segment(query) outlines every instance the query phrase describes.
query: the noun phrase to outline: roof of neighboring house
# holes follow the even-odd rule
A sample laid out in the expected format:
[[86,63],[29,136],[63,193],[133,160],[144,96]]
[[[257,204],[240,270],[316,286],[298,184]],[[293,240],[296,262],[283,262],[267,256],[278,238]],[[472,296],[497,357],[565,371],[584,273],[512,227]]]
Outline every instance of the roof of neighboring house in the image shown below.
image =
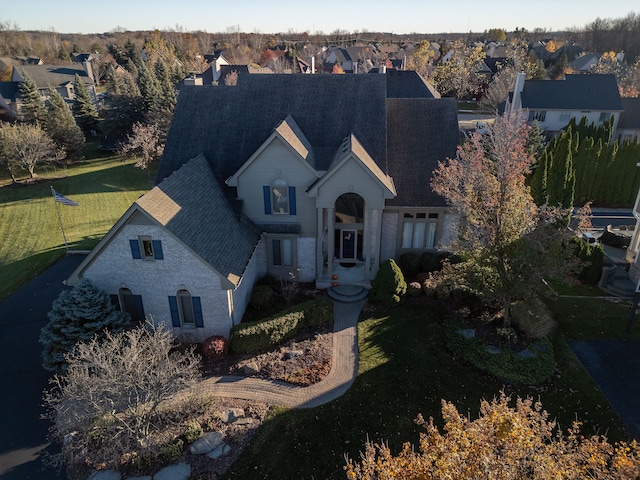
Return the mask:
[[585,110],[608,111],[619,111],[623,110],[622,104],[616,80],[614,75],[566,75],[564,80],[530,80],[525,82],[521,96],[523,108],[553,110]]
[[498,72],[499,68],[500,68],[506,65],[508,61],[506,57],[486,57],[483,62],[486,67],[488,68],[490,72],[494,74]]
[[416,72],[411,70],[404,71],[389,69],[385,73],[387,80],[387,98],[440,98],[440,94],[435,89],[435,88]]
[[590,67],[594,64],[598,62],[600,55],[591,53],[593,54],[588,54],[581,56],[570,62],[569,61],[568,67],[569,67],[576,71],[588,71]]
[[215,177],[205,156],[201,154],[190,160],[146,194],[137,200],[136,204],[178,238],[222,275],[237,286],[260,235],[259,231],[251,221],[234,210],[221,185]]
[[0,82],[0,94],[6,102],[12,103],[16,102],[17,98],[18,98],[20,93],[19,88],[19,82]]
[[58,87],[66,84],[70,82],[74,83],[76,74],[88,85],[93,85],[93,80],[89,77],[82,64],[66,64],[64,65],[26,65],[13,67],[23,76],[25,72],[35,83],[39,88]]
[[624,111],[620,115],[617,128],[620,129],[640,129],[640,98],[621,98]]
[[397,197],[386,202],[391,206],[430,206],[437,207],[446,205],[445,200],[433,192],[430,185],[431,175],[439,161],[455,157],[459,139],[459,132],[456,101],[452,98],[426,98],[422,99],[387,99],[388,161],[388,173],[394,180],[397,190]]

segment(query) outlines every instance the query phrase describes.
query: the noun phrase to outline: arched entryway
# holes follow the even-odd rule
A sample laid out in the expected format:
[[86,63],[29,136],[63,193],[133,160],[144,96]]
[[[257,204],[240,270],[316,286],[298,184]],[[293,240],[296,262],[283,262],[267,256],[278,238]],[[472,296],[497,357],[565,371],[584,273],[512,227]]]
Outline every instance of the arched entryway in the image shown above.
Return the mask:
[[353,267],[364,260],[363,246],[364,240],[364,223],[365,201],[361,196],[355,193],[346,193],[339,196],[336,200],[334,207],[334,253],[336,258],[343,267]]

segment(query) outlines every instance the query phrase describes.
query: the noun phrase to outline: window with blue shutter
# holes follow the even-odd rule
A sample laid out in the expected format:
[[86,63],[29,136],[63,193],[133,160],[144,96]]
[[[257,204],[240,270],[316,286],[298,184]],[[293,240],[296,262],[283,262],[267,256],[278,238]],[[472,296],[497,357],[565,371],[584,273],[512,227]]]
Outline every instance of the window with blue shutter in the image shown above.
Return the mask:
[[296,215],[296,195],[295,186],[289,186],[289,209],[290,215]]
[[193,308],[195,319],[195,326],[198,328],[204,328],[203,316],[202,312],[201,301],[200,297],[192,297],[193,304]]
[[264,213],[268,215],[272,213],[271,201],[271,197],[270,186],[263,186],[264,209]]
[[132,256],[133,259],[140,259],[142,258],[141,254],[140,245],[138,239],[134,239],[136,240],[130,240],[129,239]]
[[110,297],[110,301],[112,305],[116,311],[120,311],[121,309],[119,300],[119,296],[116,294],[110,294],[109,297]]
[[168,296],[172,323],[173,327],[180,327],[181,325],[179,312],[177,298],[176,296]]
[[163,255],[162,245],[160,240],[154,240],[152,241],[154,257],[157,260],[161,260],[164,258]]

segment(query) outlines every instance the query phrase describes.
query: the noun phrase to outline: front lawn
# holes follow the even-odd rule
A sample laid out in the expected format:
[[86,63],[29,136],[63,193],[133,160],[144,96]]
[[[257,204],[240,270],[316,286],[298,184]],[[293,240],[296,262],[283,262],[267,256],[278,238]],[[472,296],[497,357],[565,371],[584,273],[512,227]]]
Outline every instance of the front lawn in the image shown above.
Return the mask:
[[624,427],[563,340],[562,325],[553,340],[558,367],[551,381],[536,387],[506,385],[482,373],[455,356],[447,349],[445,340],[444,315],[435,307],[405,305],[382,314],[363,315],[358,328],[360,359],[358,377],[349,391],[342,397],[324,406],[308,410],[275,409],[258,433],[257,437],[227,474],[228,479],[260,478],[264,479],[303,478],[344,479],[345,454],[357,459],[367,439],[374,441],[385,440],[395,452],[406,441],[417,443],[419,428],[413,422],[418,413],[440,420],[441,398],[453,402],[461,412],[467,412],[476,419],[481,398],[493,398],[503,389],[509,394],[534,397],[541,400],[544,407],[565,431],[577,417],[584,421],[583,433],[607,432],[610,440],[629,440]]
[[[132,160],[124,159],[120,156],[100,156],[93,150],[92,159],[74,163],[66,168],[50,168],[39,171],[39,183],[13,185],[4,177],[0,179],[0,268],[0,299],[4,298],[65,254],[65,248],[56,209],[58,207],[69,246],[71,250],[88,250],[94,247],[109,229],[135,200],[152,187],[148,173],[135,168]],[[79,203],[78,207],[68,206],[54,202],[50,187]]]

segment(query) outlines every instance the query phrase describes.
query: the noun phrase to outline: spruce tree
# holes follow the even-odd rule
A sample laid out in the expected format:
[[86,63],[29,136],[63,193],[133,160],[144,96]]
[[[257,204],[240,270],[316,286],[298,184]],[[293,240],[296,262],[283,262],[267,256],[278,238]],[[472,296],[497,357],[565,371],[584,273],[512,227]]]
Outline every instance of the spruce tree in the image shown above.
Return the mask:
[[97,131],[98,127],[99,117],[96,107],[90,96],[84,83],[80,77],[76,74],[74,84],[75,98],[72,106],[72,110],[76,120],[76,122],[83,132],[86,138],[92,135],[92,131]]
[[85,279],[72,289],[63,291],[53,303],[52,309],[48,314],[49,322],[41,331],[39,341],[44,347],[42,354],[44,368],[51,371],[65,371],[66,363],[64,356],[72,351],[78,342],[87,342],[95,336],[103,337],[105,329],[116,333],[124,330],[130,319],[127,313],[116,311],[110,301],[109,295],[94,285],[89,280]]
[[390,306],[397,305],[402,299],[406,293],[407,289],[407,285],[402,272],[400,268],[393,259],[389,259],[381,264],[376,276],[371,283],[371,298],[375,301],[383,302],[386,305]]
[[155,75],[161,90],[161,95],[160,108],[166,112],[173,112],[176,102],[175,90],[167,69],[162,61],[158,60],[155,65]]
[[67,157],[71,159],[79,159],[84,157],[85,137],[80,128],[76,123],[71,110],[62,97],[55,89],[49,88],[49,98],[47,104],[47,121],[45,126],[45,130],[58,146],[63,147],[67,153]]
[[43,125],[46,119],[46,108],[37,86],[28,74],[24,71],[23,75],[24,79],[20,85],[21,103],[21,111],[23,121],[29,123]]
[[157,115],[161,110],[162,98],[162,92],[153,72],[143,63],[138,70],[137,84],[143,99],[144,105],[145,113],[153,117]]

